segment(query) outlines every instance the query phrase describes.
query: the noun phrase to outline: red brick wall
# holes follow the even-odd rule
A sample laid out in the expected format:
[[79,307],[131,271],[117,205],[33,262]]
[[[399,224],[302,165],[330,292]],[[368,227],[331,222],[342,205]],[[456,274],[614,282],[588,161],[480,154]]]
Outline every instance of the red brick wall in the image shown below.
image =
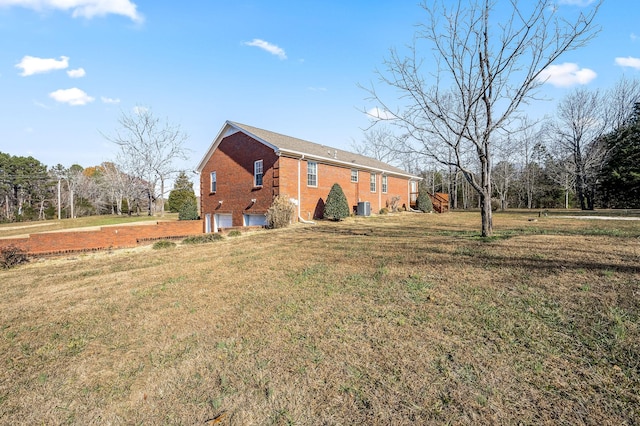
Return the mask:
[[[208,214],[231,214],[233,218],[233,226],[243,226],[243,214],[264,214],[271,204],[274,196],[278,194],[280,178],[279,173],[278,157],[272,149],[242,133],[236,133],[223,139],[203,169],[200,179],[201,195],[201,218]],[[254,187],[254,161],[263,159],[263,187]],[[212,171],[216,171],[217,179],[217,189],[215,193],[211,193],[210,175]],[[257,200],[253,204],[252,199]]]
[[98,230],[41,233],[31,235],[27,238],[18,238],[0,239],[0,248],[12,245],[22,249],[31,254],[43,254],[114,248],[134,247],[141,241],[146,240],[177,237],[183,237],[203,233],[203,221],[169,221],[167,222],[158,222],[153,225],[132,225],[103,227]]
[[386,193],[382,193],[382,178],[380,172],[376,176],[376,193],[371,193],[370,188],[370,172],[360,170],[357,184],[351,182],[351,169],[340,167],[334,165],[318,163],[317,187],[307,187],[307,160],[300,160],[281,156],[279,163],[280,185],[280,193],[295,199],[298,199],[298,163],[300,163],[300,216],[305,220],[309,220],[320,215],[320,206],[325,202],[329,192],[334,183],[340,184],[351,208],[356,207],[358,202],[369,202],[372,213],[376,213],[390,202],[393,196],[400,196],[401,200],[399,204],[409,206],[408,200],[409,184],[407,179],[392,176],[388,176],[388,189]]

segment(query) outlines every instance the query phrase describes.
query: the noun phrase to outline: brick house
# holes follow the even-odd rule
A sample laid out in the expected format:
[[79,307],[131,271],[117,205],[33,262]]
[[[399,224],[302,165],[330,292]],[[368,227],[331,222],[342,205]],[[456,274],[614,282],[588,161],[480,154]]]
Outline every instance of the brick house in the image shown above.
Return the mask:
[[377,160],[368,157],[234,122],[227,121],[222,128],[199,164],[201,214],[205,221],[205,232],[215,232],[220,228],[266,224],[265,215],[275,196],[284,194],[294,203],[298,220],[305,221],[322,217],[325,200],[333,184],[339,182],[352,209],[365,207],[367,202],[371,212],[377,212],[388,205],[393,197],[399,197],[399,206],[409,207],[414,204],[419,177]]

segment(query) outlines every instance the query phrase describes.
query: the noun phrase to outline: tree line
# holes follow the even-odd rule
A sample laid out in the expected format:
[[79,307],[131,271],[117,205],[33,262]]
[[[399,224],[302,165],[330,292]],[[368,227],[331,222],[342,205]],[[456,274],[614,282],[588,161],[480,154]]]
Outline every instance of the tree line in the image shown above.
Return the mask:
[[[67,168],[59,164],[49,167],[33,157],[14,156],[0,152],[0,222],[7,222],[75,217],[100,214],[162,214],[165,210],[164,201],[167,195],[166,183],[180,172],[175,166],[175,160],[186,158],[187,151],[184,146],[187,136],[180,128],[158,118],[147,108],[137,108],[131,115],[123,114],[119,120],[120,127],[113,136],[104,136],[120,148],[115,160],[85,168],[76,164]],[[169,196],[172,205],[168,206],[170,211],[179,211],[187,199],[190,210],[189,216],[193,216],[196,209],[193,185],[183,171],[175,181],[173,197]]]
[[[617,208],[640,209],[640,81],[623,77],[614,87],[607,91],[591,90],[583,88],[573,90],[560,101],[555,115],[535,122],[523,118],[495,143],[494,161],[491,168],[492,184],[492,209],[523,208],[535,209],[558,208],[592,210],[596,208]],[[480,198],[465,176],[465,172],[455,164],[442,165],[406,150],[403,142],[390,126],[377,126],[365,132],[365,139],[353,148],[360,153],[393,163],[422,176],[426,190],[433,192],[449,193],[450,209],[471,209],[480,207]]]

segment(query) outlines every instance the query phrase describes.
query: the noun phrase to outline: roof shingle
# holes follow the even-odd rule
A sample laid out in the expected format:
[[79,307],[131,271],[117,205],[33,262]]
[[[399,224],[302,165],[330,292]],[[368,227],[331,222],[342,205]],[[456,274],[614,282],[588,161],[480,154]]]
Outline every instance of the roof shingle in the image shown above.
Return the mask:
[[348,163],[352,167],[369,169],[412,177],[417,177],[401,169],[370,157],[300,139],[274,132],[239,123],[235,122],[227,122],[232,126],[241,131],[261,141],[276,147],[282,154],[300,154],[331,162]]

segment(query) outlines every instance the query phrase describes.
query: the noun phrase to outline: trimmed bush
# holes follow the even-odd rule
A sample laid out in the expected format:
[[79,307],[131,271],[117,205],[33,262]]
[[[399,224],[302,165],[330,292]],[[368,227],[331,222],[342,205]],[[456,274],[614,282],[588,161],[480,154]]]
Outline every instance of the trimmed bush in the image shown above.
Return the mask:
[[152,247],[155,250],[172,248],[176,247],[176,243],[172,241],[166,240],[161,240],[156,242],[155,242]]
[[380,208],[379,214],[381,215],[385,215],[389,213],[389,210],[385,207],[381,209]]
[[237,237],[241,235],[242,235],[242,233],[241,231],[237,229],[232,229],[234,230],[229,231],[227,235],[230,237]]
[[418,194],[416,202],[416,206],[418,210],[420,210],[425,213],[430,212],[433,210],[432,202],[428,192],[426,186],[421,182],[418,189]]
[[274,229],[286,227],[290,224],[294,216],[295,207],[286,195],[277,195],[274,199],[272,204],[267,211],[266,218],[268,228]]
[[0,250],[0,267],[3,269],[9,269],[28,262],[29,260],[27,254],[24,250],[12,245],[10,245],[1,249]]
[[336,221],[338,221],[350,215],[350,210],[347,199],[341,187],[338,183],[334,183],[328,195],[324,208],[324,218]]
[[182,242],[184,244],[203,244],[222,240],[224,238],[221,234],[215,233],[208,233],[210,234],[199,235],[185,238]]

